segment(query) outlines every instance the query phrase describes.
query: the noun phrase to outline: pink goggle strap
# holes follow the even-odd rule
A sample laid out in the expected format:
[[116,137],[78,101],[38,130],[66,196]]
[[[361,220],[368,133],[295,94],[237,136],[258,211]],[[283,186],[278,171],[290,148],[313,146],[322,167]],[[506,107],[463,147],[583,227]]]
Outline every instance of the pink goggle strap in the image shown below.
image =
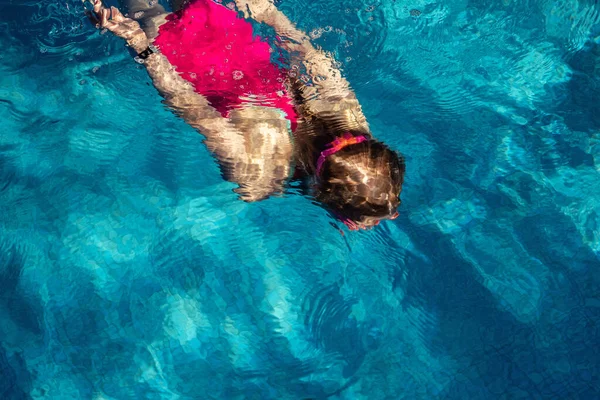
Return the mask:
[[319,176],[324,163],[327,157],[341,150],[347,146],[364,142],[369,139],[362,135],[358,136],[352,136],[348,131],[341,137],[339,137],[327,145],[328,149],[322,151],[317,162],[316,176]]

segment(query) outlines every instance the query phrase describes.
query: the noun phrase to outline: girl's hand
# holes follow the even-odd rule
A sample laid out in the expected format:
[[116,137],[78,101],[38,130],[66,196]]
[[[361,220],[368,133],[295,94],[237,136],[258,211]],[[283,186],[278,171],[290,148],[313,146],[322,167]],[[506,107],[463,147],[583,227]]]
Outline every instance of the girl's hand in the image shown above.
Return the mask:
[[251,18],[260,23],[268,23],[270,19],[271,15],[276,8],[273,3],[269,0],[235,0],[236,5],[239,11],[241,11],[245,18],[247,19]]
[[293,23],[276,7],[272,0],[235,0],[237,9],[243,13],[245,19],[252,18],[257,22],[266,24],[272,26],[276,31],[278,35],[294,41],[298,43],[307,43],[311,40],[305,33],[297,29]]
[[116,35],[126,40],[133,49],[139,53],[145,50],[149,44],[147,37],[137,21],[123,16],[119,10],[115,7],[105,8],[101,0],[91,0],[89,1],[93,6],[93,11],[86,11],[86,14],[92,23],[99,29],[107,29]]

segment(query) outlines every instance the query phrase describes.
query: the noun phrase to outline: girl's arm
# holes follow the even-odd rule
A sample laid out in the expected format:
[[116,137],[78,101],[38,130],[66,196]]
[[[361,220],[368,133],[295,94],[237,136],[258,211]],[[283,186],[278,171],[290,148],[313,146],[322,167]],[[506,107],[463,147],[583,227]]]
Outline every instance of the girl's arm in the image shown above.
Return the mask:
[[258,22],[264,23],[273,27],[282,40],[282,46],[288,50],[291,54],[299,58],[312,81],[310,86],[304,85],[297,79],[293,81],[295,92],[302,98],[298,108],[303,108],[303,115],[313,115],[320,119],[332,120],[341,125],[341,129],[351,129],[369,132],[368,124],[357,99],[348,82],[343,76],[332,56],[313,46],[308,35],[301,31],[269,0],[236,0],[237,7],[248,17],[252,18]]
[[[275,191],[280,191],[286,172],[280,165],[289,165],[289,159],[283,159],[292,150],[285,148],[285,144],[275,143],[264,158],[272,158],[257,166],[256,160],[261,158],[260,154],[251,154],[253,149],[257,152],[264,150],[250,144],[244,134],[237,129],[232,120],[225,118],[209,104],[206,98],[195,91],[192,85],[181,77],[167,59],[160,52],[153,52],[143,62],[154,85],[170,108],[190,125],[202,133],[208,148],[217,158],[225,178],[240,185],[238,192],[243,199],[249,201],[260,200]],[[137,21],[124,17],[116,7],[105,8],[100,0],[94,0],[94,13],[87,13],[91,20],[98,28],[105,28],[127,41],[128,45],[139,54],[148,49],[149,40]],[[272,126],[260,126],[260,122],[252,126],[271,134]],[[276,167],[285,175],[281,177],[275,176],[273,171]],[[258,115],[263,123],[268,120],[268,116]],[[253,117],[248,115],[246,119]]]
[[[216,129],[223,129],[227,132],[232,130],[227,121],[211,106],[205,98],[194,91],[192,86],[180,76],[166,58],[161,54],[156,52],[149,55],[143,62],[154,85],[164,98],[166,103],[188,123],[208,135]],[[113,7],[109,9],[104,7],[101,0],[94,0],[94,13],[88,13],[88,15],[97,28],[106,28],[117,36],[125,39],[127,43],[136,53],[140,54],[149,48],[149,40],[137,21],[123,16],[117,8]]]

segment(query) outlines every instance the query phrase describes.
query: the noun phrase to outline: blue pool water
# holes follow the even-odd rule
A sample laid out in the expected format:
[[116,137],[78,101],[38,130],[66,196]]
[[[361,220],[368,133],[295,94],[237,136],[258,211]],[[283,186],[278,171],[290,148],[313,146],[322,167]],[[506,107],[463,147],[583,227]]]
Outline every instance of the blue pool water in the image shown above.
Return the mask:
[[407,169],[400,217],[371,231],[340,235],[323,209],[297,194],[253,204],[237,201],[232,184],[224,182],[198,134],[165,108],[145,72],[133,62],[119,38],[99,34],[84,20],[79,0],[0,0],[0,399],[370,399],[600,399],[600,113],[600,4],[591,0],[540,0],[446,1],[415,0],[279,1],[279,6],[323,47],[335,53],[362,103],[375,135],[406,155]]

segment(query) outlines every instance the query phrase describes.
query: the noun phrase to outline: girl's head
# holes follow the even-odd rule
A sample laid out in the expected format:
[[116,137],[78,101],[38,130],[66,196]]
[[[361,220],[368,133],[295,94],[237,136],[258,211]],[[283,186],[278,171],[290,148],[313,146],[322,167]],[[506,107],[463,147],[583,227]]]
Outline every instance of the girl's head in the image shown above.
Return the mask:
[[383,219],[394,219],[398,214],[397,209],[400,204],[399,196],[401,192],[405,169],[404,160],[382,143],[362,136],[347,134],[336,141],[329,148],[335,148],[335,151],[323,151],[317,164],[317,182],[316,198],[327,207],[351,229],[368,229],[379,223]]

